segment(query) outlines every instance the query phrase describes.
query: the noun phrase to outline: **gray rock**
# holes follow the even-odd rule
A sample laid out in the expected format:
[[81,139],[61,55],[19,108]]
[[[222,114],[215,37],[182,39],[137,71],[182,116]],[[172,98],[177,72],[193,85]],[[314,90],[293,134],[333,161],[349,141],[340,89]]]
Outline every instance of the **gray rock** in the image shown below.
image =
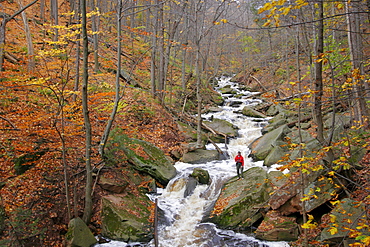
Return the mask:
[[66,236],[66,246],[69,247],[89,247],[94,244],[98,242],[97,241],[92,233],[85,223],[83,222],[81,218],[74,218],[69,222],[68,229]]
[[219,160],[220,156],[220,155],[217,150],[209,150],[197,149],[195,150],[184,154],[180,161],[185,162],[183,163],[198,164],[209,162],[215,160]]
[[216,202],[214,210],[210,220],[222,228],[235,229],[246,229],[263,217],[263,215],[261,211],[265,206],[269,197],[269,192],[271,191],[271,187],[267,180],[267,173],[262,167],[253,167],[244,172],[244,179],[239,180],[235,177],[225,184],[219,197]]
[[277,147],[273,147],[267,156],[264,160],[264,165],[269,167],[270,166],[274,165],[274,164],[278,163],[278,161],[282,159],[282,158],[285,154],[287,150],[279,146],[275,146]]
[[[132,164],[134,169],[138,171],[142,172],[151,176],[157,181],[163,185],[167,185],[170,179],[172,179],[176,174],[176,170],[169,158],[164,154],[164,152],[152,144],[138,139],[129,138],[125,135],[120,134],[116,131],[111,134],[113,139],[108,142],[106,150],[106,154],[109,163],[120,163],[125,160]],[[136,153],[138,149],[139,151],[144,153]]]
[[152,203],[146,195],[140,193],[136,194],[128,193],[125,195],[110,195],[102,197],[102,236],[114,240],[121,240],[126,242],[131,241],[135,242],[148,241],[152,238],[153,225],[150,221],[150,213],[149,209]]
[[292,217],[281,216],[278,211],[269,211],[266,215],[263,221],[256,231],[256,238],[257,238],[269,241],[293,241],[298,239],[299,234],[299,230],[298,225],[296,222],[296,218]]
[[[327,227],[322,230],[320,238],[323,242],[330,244],[333,243],[337,243],[342,240],[348,238],[349,230],[347,229],[353,229],[357,231],[359,230],[356,229],[358,221],[361,219],[361,216],[366,215],[366,211],[365,207],[362,203],[354,201],[348,198],[347,198],[340,201],[335,207],[330,214],[332,215],[331,219],[329,222]],[[329,230],[331,228],[335,228],[337,229],[336,233],[332,234]],[[358,231],[365,231],[368,236],[366,228]]]
[[269,154],[273,149],[275,147],[277,147],[286,144],[283,139],[290,130],[285,124],[277,129],[274,130],[264,135],[252,142],[249,146],[249,147],[251,151],[250,157],[251,157],[256,161],[264,160]]
[[219,107],[211,107],[207,110],[210,112],[220,112],[224,110]]
[[194,191],[196,187],[199,183],[196,178],[192,177],[189,177],[187,181],[186,186],[184,193],[184,196],[185,198],[192,194],[193,194]]
[[205,125],[209,126],[210,127],[216,131],[222,133],[226,134],[231,137],[237,137],[238,135],[238,128],[232,124],[225,120],[215,118],[211,121],[203,121]]
[[191,175],[190,176],[194,178],[201,184],[209,184],[210,180],[210,177],[208,171],[201,168],[194,168],[194,169]]
[[279,114],[280,112],[287,111],[279,104],[272,104],[268,109],[266,112],[266,115],[271,116],[275,116]]
[[242,114],[249,117],[258,118],[266,118],[267,116],[249,107],[245,106],[242,110]]

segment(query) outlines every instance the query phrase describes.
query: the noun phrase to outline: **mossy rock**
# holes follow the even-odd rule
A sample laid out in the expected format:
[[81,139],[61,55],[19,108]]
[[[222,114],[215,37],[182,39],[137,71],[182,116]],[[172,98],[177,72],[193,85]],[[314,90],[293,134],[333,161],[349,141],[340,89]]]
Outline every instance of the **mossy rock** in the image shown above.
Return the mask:
[[[251,226],[261,218],[263,217],[260,209],[264,207],[269,197],[269,192],[271,192],[271,188],[270,183],[266,182],[268,177],[266,171],[260,167],[255,167],[249,169],[243,173],[244,179],[239,180],[235,177],[225,184],[219,197],[216,202],[215,207],[214,214],[210,216],[210,221],[216,224],[221,228],[228,229],[246,229]],[[224,205],[220,209],[218,205]]]
[[150,210],[152,203],[146,195],[140,193],[138,194],[116,195],[110,195],[102,197],[102,236],[115,240],[119,240],[127,242],[146,242],[153,238],[153,225],[150,219],[151,214]]
[[210,181],[210,177],[208,171],[201,168],[194,168],[194,169],[191,175],[190,176],[195,178],[200,184],[208,184]]
[[253,109],[249,107],[245,106],[242,110],[242,114],[248,117],[259,118],[266,118],[266,115],[265,115],[260,112]]
[[66,246],[69,247],[89,247],[97,243],[97,241],[92,233],[85,223],[83,222],[81,218],[73,218],[69,223],[68,227],[68,231],[66,235]]
[[35,165],[35,162],[39,160],[47,151],[48,150],[44,150],[40,151],[31,153],[28,153],[18,157],[13,160],[14,164],[14,168],[16,172],[17,175],[20,175],[24,173]]
[[130,138],[116,130],[112,132],[111,137],[107,144],[106,150],[107,164],[122,163],[124,160],[133,165],[133,169],[152,176],[157,181],[163,185],[166,185],[176,174],[176,170],[171,161],[164,153],[164,152],[152,144],[141,140]]

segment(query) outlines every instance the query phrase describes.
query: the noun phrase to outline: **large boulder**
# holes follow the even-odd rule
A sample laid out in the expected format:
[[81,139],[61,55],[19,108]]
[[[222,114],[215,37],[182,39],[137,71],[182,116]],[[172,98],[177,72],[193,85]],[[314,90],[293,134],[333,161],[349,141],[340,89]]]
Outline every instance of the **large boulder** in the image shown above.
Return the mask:
[[152,144],[141,140],[130,138],[123,134],[121,134],[115,130],[112,134],[106,149],[106,155],[108,159],[107,163],[115,164],[125,161],[133,165],[134,169],[143,173],[148,174],[161,184],[166,185],[176,174],[176,170],[171,161],[164,153],[164,152]]
[[207,126],[220,133],[222,133],[227,135],[230,137],[237,137],[238,135],[238,127],[235,126],[229,122],[225,120],[215,118],[214,117],[212,121],[203,121],[203,123]]
[[[249,149],[251,150],[250,157],[255,161],[257,161],[264,160],[275,147],[281,147],[285,145],[284,137],[291,131],[287,126],[288,125],[284,125],[272,131],[265,134],[254,141],[249,145]],[[285,155],[281,152],[281,156]]]
[[74,218],[69,222],[68,229],[66,236],[66,246],[69,247],[89,247],[97,243],[97,241],[92,233],[85,223],[83,222],[81,218]]
[[128,193],[124,195],[110,195],[102,197],[102,211],[101,215],[102,219],[102,236],[110,239],[128,242],[146,242],[153,238],[153,227],[150,208],[152,207],[152,203],[147,196],[141,193]]
[[[302,186],[300,181],[300,177],[293,176],[282,186],[278,189],[270,196],[269,201],[269,205],[273,210],[277,210],[283,215],[289,215],[294,213],[298,213],[302,211],[301,202],[301,194]],[[322,170],[312,172],[306,176],[306,187],[304,188],[305,202],[305,210],[309,212],[323,205],[333,197],[331,195],[339,193],[341,188],[331,183],[327,183],[328,179],[317,179],[320,178],[324,178]]]
[[225,86],[225,87],[219,89],[220,93],[223,94],[236,94],[237,92],[237,91],[229,86]]
[[253,167],[244,172],[244,179],[239,180],[235,177],[225,184],[219,197],[216,202],[210,221],[222,228],[235,229],[246,229],[263,217],[263,209],[269,197],[269,193],[271,190],[271,185],[267,181],[268,176],[266,171],[260,167]]
[[296,218],[292,217],[288,217],[280,215],[278,211],[269,211],[264,218],[263,222],[259,226],[256,231],[256,238],[269,241],[293,241],[298,239],[299,233],[299,228],[296,222]]
[[326,222],[328,222],[327,226],[322,230],[320,238],[321,241],[329,245],[334,244],[341,242],[345,239],[349,238],[350,229],[361,232],[364,231],[367,236],[368,232],[366,227],[360,228],[358,224],[362,217],[366,216],[366,210],[365,205],[359,202],[347,198],[340,201],[335,207],[330,214],[323,217],[323,218],[327,218]]
[[260,112],[251,108],[252,107],[245,106],[242,110],[242,114],[248,117],[259,118],[266,118],[267,116]]
[[124,192],[129,184],[127,181],[118,182],[108,177],[106,177],[103,175],[99,177],[99,181],[98,184],[99,184],[101,188],[112,193],[120,194]]
[[209,162],[215,160],[219,160],[221,156],[217,150],[211,150],[197,149],[195,150],[184,154],[180,161],[185,163],[194,164],[199,164]]
[[191,175],[190,176],[194,178],[201,184],[208,184],[210,181],[210,177],[208,171],[201,168],[194,168],[194,169]]
[[284,107],[279,104],[272,104],[272,106],[271,104],[266,112],[266,115],[271,116],[275,116],[282,112],[287,111]]

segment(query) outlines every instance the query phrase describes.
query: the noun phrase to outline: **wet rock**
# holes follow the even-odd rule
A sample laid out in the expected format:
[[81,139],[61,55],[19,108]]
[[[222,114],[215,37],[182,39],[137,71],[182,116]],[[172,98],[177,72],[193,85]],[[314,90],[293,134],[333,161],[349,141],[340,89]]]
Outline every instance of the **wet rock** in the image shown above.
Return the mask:
[[211,107],[207,110],[210,112],[220,112],[224,110],[219,107]]
[[192,164],[200,164],[208,162],[215,160],[219,160],[220,159],[220,155],[217,150],[210,150],[198,149],[193,151],[192,151],[185,154],[183,156],[181,159],[182,162]]
[[278,211],[269,211],[264,218],[263,222],[259,226],[256,231],[256,238],[269,241],[292,241],[297,240],[299,235],[298,226],[294,217],[288,217],[280,215]]
[[231,88],[232,87],[226,86],[220,89],[220,91],[221,94],[236,94],[237,92],[236,90]]
[[267,116],[249,107],[245,106],[242,110],[242,114],[249,117],[258,118],[266,118]]
[[205,125],[209,126],[210,127],[216,131],[227,135],[230,137],[237,137],[238,135],[238,128],[232,124],[225,120],[215,118],[211,121],[203,121]]
[[185,198],[191,195],[194,191],[196,187],[199,183],[196,178],[192,177],[189,177],[188,181],[187,179],[186,187],[184,192],[184,196]]
[[191,175],[190,176],[194,178],[201,184],[209,184],[210,180],[210,177],[208,171],[201,168],[194,168],[194,169]]
[[244,172],[244,179],[238,180],[236,177],[225,184],[219,197],[216,202],[213,213],[211,216],[210,221],[222,228],[235,229],[245,229],[251,226],[262,217],[261,209],[266,205],[271,189],[270,183],[267,182],[267,173],[262,167],[253,167]]

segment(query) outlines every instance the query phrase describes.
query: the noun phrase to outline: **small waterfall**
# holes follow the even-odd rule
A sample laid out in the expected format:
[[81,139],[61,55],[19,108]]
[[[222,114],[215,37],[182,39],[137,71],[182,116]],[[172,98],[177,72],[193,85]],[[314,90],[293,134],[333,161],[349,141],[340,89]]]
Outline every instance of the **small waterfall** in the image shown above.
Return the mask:
[[[250,152],[248,145],[261,135],[261,129],[267,120],[260,122],[253,121],[254,119],[245,117],[240,113],[244,106],[259,104],[261,100],[251,98],[252,93],[248,91],[239,90],[238,85],[230,81],[230,78],[219,78],[219,88],[229,85],[238,92],[238,95],[244,95],[244,97],[234,98],[233,95],[222,95],[227,100],[221,111],[202,115],[203,118],[217,118],[226,120],[239,128],[239,137],[229,140],[227,147],[223,144],[216,144],[225,152],[227,152],[230,158],[226,160],[219,160],[201,164],[189,164],[181,162],[177,162],[175,166],[178,172],[177,176],[171,180],[165,189],[160,189],[157,195],[149,195],[153,201],[157,199],[159,208],[163,213],[164,219],[160,220],[159,233],[159,247],[222,247],[226,246],[267,247],[285,247],[290,246],[285,242],[266,242],[260,241],[250,236],[229,230],[219,230],[215,224],[201,222],[210,212],[222,188],[223,184],[236,175],[236,170],[234,158],[238,151],[240,150],[245,159],[244,171],[252,167],[258,166],[263,167],[263,162],[253,162],[248,156]],[[193,171],[194,168],[201,168],[209,172],[211,181],[210,185],[197,185],[191,182],[189,176]],[[99,246],[154,246],[154,241],[146,244],[134,243],[136,244],[128,244],[116,241],[106,244],[102,244]],[[210,150],[215,148],[211,143],[205,147]],[[235,100],[239,103],[234,104]]]

